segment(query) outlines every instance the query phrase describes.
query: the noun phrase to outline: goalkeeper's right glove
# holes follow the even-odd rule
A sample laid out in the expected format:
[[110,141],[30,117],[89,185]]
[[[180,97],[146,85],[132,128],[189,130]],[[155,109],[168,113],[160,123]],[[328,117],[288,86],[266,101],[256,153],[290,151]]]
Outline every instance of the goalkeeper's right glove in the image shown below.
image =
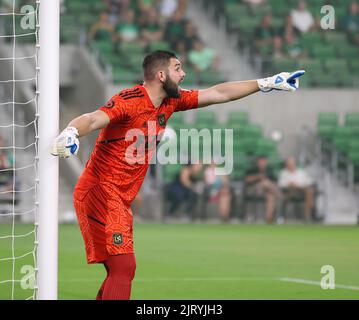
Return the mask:
[[55,156],[59,156],[61,158],[67,158],[74,154],[75,155],[77,154],[79,146],[79,142],[78,138],[79,134],[77,129],[74,127],[67,127],[67,128],[63,130],[61,134],[56,138],[53,144],[51,154]]
[[291,91],[292,92],[296,91],[299,87],[299,77],[303,75],[306,72],[303,70],[298,70],[291,73],[287,72],[283,72],[268,78],[258,79],[257,81],[259,88],[262,92],[269,92],[273,90]]

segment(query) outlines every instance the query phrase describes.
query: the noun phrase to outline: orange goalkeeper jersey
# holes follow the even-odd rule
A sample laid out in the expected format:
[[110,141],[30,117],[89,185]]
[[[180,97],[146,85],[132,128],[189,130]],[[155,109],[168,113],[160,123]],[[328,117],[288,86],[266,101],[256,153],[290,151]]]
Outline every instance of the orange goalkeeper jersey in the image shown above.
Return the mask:
[[166,126],[166,124],[172,113],[197,108],[198,104],[198,90],[180,90],[180,98],[166,98],[159,107],[155,107],[151,101],[143,85],[137,85],[130,89],[126,89],[113,96],[105,106],[99,108],[110,117],[110,124],[101,130],[90,158],[86,165],[86,167],[77,184],[76,189],[85,191],[98,183],[104,183],[110,185],[116,195],[120,197],[125,204],[130,205],[138,192],[145,177],[151,158],[154,154],[155,147]]

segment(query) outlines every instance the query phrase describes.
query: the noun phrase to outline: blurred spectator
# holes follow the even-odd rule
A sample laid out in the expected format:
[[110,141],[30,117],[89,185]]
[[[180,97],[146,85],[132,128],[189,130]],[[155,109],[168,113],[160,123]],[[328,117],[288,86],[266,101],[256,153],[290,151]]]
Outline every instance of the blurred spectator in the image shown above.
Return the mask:
[[300,0],[298,3],[297,9],[295,9],[291,11],[291,15],[293,22],[293,26],[301,33],[305,33],[313,29],[315,25],[315,21],[313,16],[309,10],[308,11],[306,7],[306,3],[304,0]]
[[141,30],[141,36],[144,41],[148,44],[153,41],[161,41],[163,38],[163,31],[159,22],[159,18],[157,12],[154,8],[149,8],[145,17],[144,16],[140,26]]
[[279,36],[275,36],[273,39],[273,50],[272,55],[273,59],[279,59],[284,57],[285,55],[284,51],[283,50],[283,42],[281,37]]
[[183,66],[187,67],[188,65],[188,52],[186,49],[185,42],[182,40],[177,42],[175,47],[174,50],[176,54],[177,58],[178,56],[180,60],[181,61]]
[[140,211],[142,206],[143,198],[142,194],[140,193],[138,193],[133,201],[131,205],[131,209],[132,209],[133,216],[137,218],[137,220],[140,220]]
[[265,5],[267,4],[267,0],[244,0],[242,1],[250,5],[251,6],[258,6]]
[[114,31],[113,27],[109,21],[109,16],[106,12],[102,12],[100,15],[99,20],[92,25],[90,29],[88,37],[90,41],[91,40],[102,41],[107,40],[112,41],[113,31]]
[[142,12],[147,12],[147,10],[151,8],[155,8],[157,3],[157,0],[137,0],[137,6],[140,10]]
[[161,16],[165,18],[165,19],[169,19],[175,12],[177,10],[179,10],[183,14],[185,10],[186,4],[186,0],[159,0],[159,9]]
[[294,26],[293,23],[292,15],[290,14],[288,14],[285,18],[283,28],[282,26],[279,33],[283,36],[288,33],[291,33],[294,38],[296,38],[300,35],[298,31]]
[[304,218],[308,223],[312,217],[312,215],[314,204],[314,191],[313,182],[312,178],[308,175],[306,171],[296,167],[296,161],[294,157],[289,157],[286,161],[286,165],[284,169],[280,172],[279,179],[279,186],[282,190],[284,195],[284,202],[287,202],[293,199],[304,198],[305,203],[304,212]]
[[245,175],[245,180],[244,201],[248,197],[265,197],[265,208],[266,219],[267,223],[272,223],[273,221],[276,204],[277,199],[281,196],[279,188],[277,187],[276,178],[274,173],[268,166],[268,159],[264,156],[259,156],[256,160],[256,165],[252,168],[247,171]]
[[195,41],[198,37],[197,29],[192,22],[193,21],[188,20],[185,24],[185,29],[183,39],[182,41],[184,42],[185,48],[188,53],[193,47],[193,45]]
[[343,24],[343,28],[348,34],[353,43],[354,43],[359,46],[359,4],[355,1],[353,1],[349,6],[348,11],[348,15],[344,17]]
[[221,175],[221,176],[215,174],[215,170],[216,166],[215,164],[211,164],[206,167],[204,172],[205,192],[206,200],[211,203],[218,203],[219,211],[219,215],[222,221],[228,221],[230,217],[231,193],[228,176]]
[[13,163],[13,161],[12,152],[7,149],[5,145],[5,141],[3,137],[1,135],[0,137],[0,169],[7,169],[12,167]]
[[6,147],[5,142],[2,136],[0,136],[0,170],[6,170],[1,172],[0,173],[0,191],[3,192],[9,191],[13,189],[13,171],[6,169],[11,169],[13,166],[13,159],[12,152],[8,149]]
[[183,167],[182,168],[168,188],[168,195],[167,195],[170,205],[169,210],[169,214],[172,216],[182,203],[185,203],[185,208],[187,212],[193,215],[193,211],[196,205],[198,199],[198,195],[196,187],[196,184],[199,179],[199,175],[202,170],[202,164],[191,164]]
[[196,71],[199,72],[211,69],[217,69],[218,67],[218,58],[215,53],[211,48],[205,46],[203,42],[203,41],[198,38],[194,41],[193,48],[189,53],[188,56],[188,60],[189,62]]
[[267,14],[263,16],[261,23],[261,25],[256,28],[254,34],[256,46],[258,47],[270,45],[272,44],[273,38],[275,34],[275,31],[271,25],[272,16],[269,14]]
[[107,6],[108,7],[109,17],[109,21],[114,27],[118,21],[118,17],[120,16],[122,12],[127,11],[130,7],[130,0],[103,0]]
[[306,52],[305,51],[299,42],[298,39],[292,31],[288,30],[284,35],[284,43],[283,48],[286,55],[291,58],[303,58],[307,56]]
[[169,43],[172,48],[175,48],[177,43],[178,42],[183,38],[185,27],[186,20],[184,18],[183,14],[181,10],[177,9],[171,17],[167,22],[165,28],[164,39]]
[[116,26],[115,31],[116,31],[117,39],[121,42],[133,42],[139,40],[139,34],[140,36],[139,28],[136,22],[135,21],[135,13],[133,10],[129,9],[121,16],[121,18]]

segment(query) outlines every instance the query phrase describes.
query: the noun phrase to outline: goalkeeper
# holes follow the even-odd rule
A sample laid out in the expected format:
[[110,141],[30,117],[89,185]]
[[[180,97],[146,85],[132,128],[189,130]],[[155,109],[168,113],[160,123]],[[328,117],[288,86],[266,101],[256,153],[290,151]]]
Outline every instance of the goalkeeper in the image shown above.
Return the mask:
[[[103,263],[107,271],[107,276],[98,292],[97,299],[129,299],[136,266],[133,243],[133,218],[130,206],[140,188],[146,174],[153,151],[149,146],[155,137],[149,136],[147,122],[156,121],[156,134],[163,132],[167,122],[173,112],[183,111],[236,100],[260,91],[267,92],[273,90],[294,91],[298,90],[298,77],[304,74],[304,70],[291,73],[284,72],[265,79],[222,83],[203,90],[184,90],[179,87],[185,76],[181,63],[173,53],[165,51],[157,51],[147,55],[143,61],[144,83],[116,94],[103,106],[93,112],[82,115],[72,120],[59,136],[54,141],[52,153],[62,158],[66,158],[77,153],[79,145],[78,138],[86,135],[93,131],[101,129],[91,156],[75,188],[73,196],[74,204],[85,245],[88,263]],[[145,134],[144,163],[133,163],[126,152],[132,142],[125,139],[126,134],[129,129],[139,129]]]

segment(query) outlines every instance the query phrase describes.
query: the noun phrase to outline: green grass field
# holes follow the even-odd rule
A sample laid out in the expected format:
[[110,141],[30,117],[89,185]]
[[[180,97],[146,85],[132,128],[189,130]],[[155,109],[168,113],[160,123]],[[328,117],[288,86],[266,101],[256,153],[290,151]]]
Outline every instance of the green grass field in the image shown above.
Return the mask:
[[[137,270],[132,292],[132,299],[359,299],[359,231],[357,226],[279,225],[270,226],[261,225],[168,224],[137,224],[135,228],[135,246],[137,262]],[[60,229],[59,254],[59,299],[93,299],[105,276],[103,265],[86,265],[82,236],[77,225],[61,225]],[[322,275],[320,271],[323,265],[332,265],[335,269],[336,290],[323,290],[319,285]],[[33,234],[25,238],[17,238],[15,242],[16,257],[32,250]],[[12,261],[0,261],[0,282],[11,278],[12,270]],[[16,261],[14,272],[15,278],[19,279],[23,276],[20,271],[21,266],[32,263],[34,257],[30,255]],[[11,255],[12,239],[0,239],[0,259]],[[11,299],[11,283],[1,283],[0,288],[0,299]],[[23,299],[31,295],[31,290],[23,290],[18,282],[15,287],[14,298]],[[28,225],[16,225],[16,234],[26,233],[33,228]],[[0,225],[0,237],[11,232],[11,226]],[[289,282],[282,279],[289,278]]]

